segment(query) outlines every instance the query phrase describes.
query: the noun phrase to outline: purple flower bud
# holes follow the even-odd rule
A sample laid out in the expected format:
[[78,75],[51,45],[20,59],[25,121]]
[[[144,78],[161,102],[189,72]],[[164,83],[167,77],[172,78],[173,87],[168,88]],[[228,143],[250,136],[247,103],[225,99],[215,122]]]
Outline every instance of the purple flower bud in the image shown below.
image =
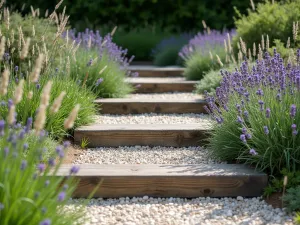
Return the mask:
[[281,94],[279,92],[276,96],[276,99],[279,101],[281,101]]
[[47,211],[46,207],[42,207],[41,212],[42,210],[42,214],[45,214]]
[[293,136],[295,136],[299,133],[298,132],[297,130],[293,130],[292,133]]
[[4,120],[0,120],[0,136],[4,136],[5,120],[4,122]]
[[27,121],[26,125],[25,130],[27,134],[30,130],[32,125],[33,120],[32,117],[29,117],[27,120]]
[[243,143],[246,143],[246,136],[243,134],[242,135],[241,133],[240,138]]
[[95,86],[96,84],[96,87],[100,85],[98,84],[101,84],[103,82],[103,78],[99,78],[96,82]]
[[249,153],[252,155],[257,155],[258,154],[253,148],[251,149],[250,149]]
[[41,173],[45,170],[46,166],[46,165],[42,163],[38,165],[38,169]]
[[25,130],[21,130],[19,134],[19,139],[24,139],[25,133],[26,133]]
[[39,225],[51,225],[51,220],[50,219],[46,219],[42,221],[41,221]]
[[267,126],[265,126],[263,127],[265,134],[269,134],[269,131]]
[[244,111],[244,114],[245,118],[248,118],[249,114],[248,111]]
[[297,127],[297,125],[296,124],[292,124],[291,127],[294,131]]
[[36,199],[40,196],[40,192],[35,192],[34,197]]
[[15,70],[16,72],[20,69],[19,68],[18,66],[15,66]]
[[21,167],[22,172],[23,171],[23,169],[24,171],[27,166],[27,161],[26,160],[22,160]]
[[91,58],[87,64],[87,67],[91,66],[93,61]]
[[260,111],[263,111],[263,107],[264,103],[262,100],[259,100],[258,102],[260,106]]
[[60,202],[64,200],[66,195],[65,192],[63,192],[63,191],[59,193],[58,196],[58,201]]
[[65,141],[64,143],[63,141],[63,145],[65,149],[69,147],[70,146],[70,142],[69,141]]
[[237,118],[237,122],[241,124],[243,123],[243,121],[239,115]]
[[11,99],[9,99],[8,102],[8,109],[10,109],[13,104],[13,100]]
[[37,90],[39,90],[41,86],[38,82],[36,85]]
[[253,136],[249,133],[246,133],[245,135],[247,139],[251,139],[252,137]]
[[263,96],[263,91],[264,90],[258,89],[256,93],[257,95],[262,96]]
[[296,105],[294,104],[292,104],[290,110],[290,115],[293,119],[295,117],[296,113]]
[[4,157],[8,157],[7,156],[9,153],[9,149],[10,148],[6,147],[4,149]]
[[55,165],[55,159],[51,158],[48,160],[48,164],[52,167],[56,166]]
[[26,150],[27,150],[29,146],[28,143],[24,143],[23,145],[23,149]]
[[270,118],[270,114],[271,112],[270,108],[267,108],[266,111],[266,118]]
[[79,169],[79,166],[73,165],[75,166],[72,166],[71,170],[70,168],[70,174],[74,174],[78,173]]
[[46,180],[45,183],[46,188],[48,185],[49,187],[50,181],[50,180]]
[[245,134],[247,133],[247,130],[244,126],[242,129],[242,133]]

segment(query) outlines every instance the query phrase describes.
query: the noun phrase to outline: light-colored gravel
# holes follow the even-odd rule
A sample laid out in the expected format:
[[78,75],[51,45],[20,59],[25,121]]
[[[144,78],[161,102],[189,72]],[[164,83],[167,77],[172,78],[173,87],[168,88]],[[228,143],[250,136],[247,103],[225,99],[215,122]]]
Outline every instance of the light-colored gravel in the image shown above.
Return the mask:
[[[84,220],[86,225],[95,224],[104,225],[139,225],[143,224],[156,225],[226,225],[234,224],[245,225],[293,225],[292,215],[287,214],[284,210],[278,209],[274,209],[259,198],[245,199],[241,197],[234,198],[224,198],[220,199],[214,198],[198,198],[190,200],[179,198],[169,198],[165,199],[157,198],[151,198],[145,196],[141,198],[131,198],[109,199],[105,200],[101,199],[91,199],[86,209],[87,219]],[[79,200],[71,200],[69,205],[66,206],[66,209],[72,210],[75,204],[83,201]]]
[[152,94],[132,94],[127,96],[128,98],[137,99],[203,99],[203,97],[204,96],[193,93],[187,92],[188,93],[180,92],[175,92],[173,93]]
[[83,150],[77,158],[72,163],[79,164],[89,163],[92,164],[198,164],[219,163],[209,158],[208,154],[208,150],[200,147],[185,147],[181,148],[167,147],[160,147],[138,146],[134,146],[130,147],[106,148],[98,148]]
[[186,114],[162,114],[150,113],[148,114],[126,115],[117,115],[107,114],[99,115],[95,116],[95,123],[100,124],[192,124],[196,123],[202,126],[208,126],[208,128],[211,124],[211,120],[209,116],[205,114],[192,114],[194,113]]

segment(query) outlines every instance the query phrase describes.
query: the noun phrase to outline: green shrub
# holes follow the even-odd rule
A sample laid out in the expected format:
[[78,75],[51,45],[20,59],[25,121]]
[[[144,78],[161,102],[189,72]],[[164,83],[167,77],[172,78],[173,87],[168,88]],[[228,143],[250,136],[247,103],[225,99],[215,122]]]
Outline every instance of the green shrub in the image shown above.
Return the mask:
[[298,38],[298,43],[294,44],[293,39],[293,22],[300,21],[300,0],[295,0],[291,1],[285,1],[281,2],[275,1],[272,4],[271,1],[266,1],[265,3],[261,3],[257,5],[256,11],[249,11],[248,15],[241,15],[239,19],[235,21],[237,29],[237,34],[233,40],[233,46],[237,51],[237,44],[241,37],[248,47],[248,48],[252,48],[254,42],[257,46],[257,48],[259,43],[261,43],[262,35],[265,35],[264,40],[266,40],[266,35],[270,36],[269,37],[270,43],[270,47],[274,46],[274,40],[278,39],[285,44],[290,36],[291,46],[296,48],[300,46],[299,37]]
[[170,36],[170,32],[165,32],[161,30],[146,28],[142,28],[144,29],[135,29],[131,30],[128,32],[121,30],[117,30],[113,38],[113,40],[117,45],[122,47],[123,48],[128,49],[128,55],[133,56],[134,56],[136,61],[146,61],[151,60],[151,52],[160,41],[169,36]]
[[300,213],[296,213],[295,222],[298,224],[300,224]]
[[201,51],[197,51],[190,56],[185,62],[185,66],[184,75],[188,80],[200,80],[204,77],[205,73],[209,71],[210,70],[215,70],[220,68],[221,67],[219,63],[217,62],[216,57],[216,53],[220,58],[222,62],[225,62],[225,57],[226,55],[223,47],[217,47],[214,49],[212,49],[213,59],[211,59],[210,55],[206,53],[207,54],[202,54]]
[[[230,161],[236,161],[249,164],[254,166],[258,169],[276,175],[284,168],[290,171],[296,171],[300,169],[300,138],[297,127],[300,123],[300,114],[298,108],[300,104],[300,99],[298,85],[300,85],[300,81],[297,77],[297,69],[300,61],[293,63],[289,69],[285,68],[283,62],[276,51],[274,58],[268,57],[263,61],[259,61],[253,70],[249,68],[247,63],[243,62],[240,72],[229,73],[225,73],[221,85],[216,91],[217,98],[207,97],[212,114],[218,123],[214,123],[211,137],[209,139],[209,148],[212,155],[220,159]],[[277,68],[281,68],[281,78],[277,80]],[[271,59],[273,63],[268,63]],[[295,79],[295,83],[290,81]]]
[[[127,71],[124,69],[122,69],[118,63],[110,59],[108,55],[104,51],[100,59],[97,50],[89,49],[79,48],[76,54],[76,61],[71,61],[71,67],[70,74],[71,78],[75,80],[81,88],[83,86],[95,93],[96,97],[109,98],[107,97],[114,98],[123,97],[133,91],[133,87],[125,81]],[[91,65],[87,65],[91,59]],[[98,73],[102,70],[101,74]]]
[[[222,78],[220,70],[212,70],[207,73],[204,76],[199,82],[196,87],[196,90],[198,94],[204,94],[206,90],[209,94],[213,94],[214,93],[216,88],[220,86],[220,81],[221,83]],[[231,72],[237,67],[235,64],[231,64],[223,68],[221,69],[224,70]]]
[[[66,96],[64,97],[59,111],[55,114],[48,114],[48,119],[46,125],[46,129],[51,137],[56,138],[62,138],[63,135],[67,135],[64,129],[64,121],[68,116],[73,107],[77,104],[80,104],[80,110],[77,118],[75,122],[74,128],[93,122],[93,117],[96,113],[95,104],[92,102],[95,100],[95,96],[90,91],[80,87],[76,83],[76,82],[66,77],[62,77],[57,75],[53,77],[43,74],[38,84],[32,84],[25,81],[24,90],[24,96],[21,102],[16,106],[17,120],[25,123],[28,117],[32,117],[35,118],[37,110],[40,104],[42,89],[50,78],[53,82],[51,91],[50,106],[52,105],[55,98],[59,96],[62,91],[66,91]],[[15,87],[15,82],[11,82],[7,96],[1,96],[0,98],[4,103],[13,98]],[[3,117],[6,117],[8,112],[6,107],[0,107],[0,112]],[[30,91],[33,91],[33,95],[30,101],[27,97]],[[69,131],[71,134],[72,130]]]
[[287,191],[285,195],[283,196],[283,200],[287,209],[290,211],[300,211],[300,184],[299,186],[292,188],[287,189]]
[[163,66],[178,65],[182,65],[183,63],[183,61],[178,57],[178,53],[181,48],[181,46],[177,46],[173,47],[167,47],[165,48],[161,51],[156,54],[155,54],[153,62],[154,65],[159,66]]

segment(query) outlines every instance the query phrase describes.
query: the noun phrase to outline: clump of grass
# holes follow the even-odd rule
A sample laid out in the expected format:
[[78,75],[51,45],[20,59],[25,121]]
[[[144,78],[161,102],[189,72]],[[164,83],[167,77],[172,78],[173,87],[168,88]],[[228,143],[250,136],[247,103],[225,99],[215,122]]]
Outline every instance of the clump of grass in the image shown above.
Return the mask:
[[[216,91],[216,98],[207,95],[207,100],[209,104],[209,110],[216,122],[213,127],[212,135],[209,139],[209,148],[213,156],[223,160],[239,162],[254,165],[258,170],[266,171],[273,175],[278,175],[284,167],[289,171],[296,171],[300,169],[300,140],[298,132],[298,128],[300,121],[299,111],[297,109],[300,104],[299,99],[299,87],[300,81],[298,77],[299,63],[299,58],[287,67],[285,67],[283,60],[275,50],[273,58],[267,54],[263,60],[258,60],[256,65],[252,69],[246,61],[241,66],[240,71],[231,73],[225,72],[220,86]],[[280,68],[280,77],[277,72],[277,68]],[[297,54],[300,54],[299,49]]]

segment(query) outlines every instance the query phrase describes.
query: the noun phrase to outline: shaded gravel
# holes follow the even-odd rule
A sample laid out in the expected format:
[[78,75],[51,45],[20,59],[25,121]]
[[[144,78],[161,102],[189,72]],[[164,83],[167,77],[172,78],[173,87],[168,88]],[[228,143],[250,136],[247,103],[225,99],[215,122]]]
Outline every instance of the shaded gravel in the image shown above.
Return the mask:
[[160,147],[138,146],[133,146],[131,147],[105,148],[104,147],[85,150],[83,150],[80,154],[74,161],[75,164],[82,164],[86,163],[95,164],[200,164],[217,163],[208,156],[208,150],[200,147],[185,147],[181,148],[167,147]]
[[[168,225],[227,225],[232,224],[247,225],[293,225],[292,216],[287,214],[284,210],[278,209],[274,209],[259,198],[245,199],[241,197],[234,198],[224,198],[220,199],[214,198],[198,198],[190,200],[179,198],[169,198],[165,199],[157,198],[151,198],[145,196],[142,198],[131,198],[109,199],[105,200],[101,199],[91,199],[86,209],[86,214],[88,218],[84,220],[86,225],[92,224],[123,225],[133,225],[146,224],[155,225],[157,224]],[[72,200],[70,205],[66,206],[67,210],[74,208],[74,203],[79,203],[83,200]]]

